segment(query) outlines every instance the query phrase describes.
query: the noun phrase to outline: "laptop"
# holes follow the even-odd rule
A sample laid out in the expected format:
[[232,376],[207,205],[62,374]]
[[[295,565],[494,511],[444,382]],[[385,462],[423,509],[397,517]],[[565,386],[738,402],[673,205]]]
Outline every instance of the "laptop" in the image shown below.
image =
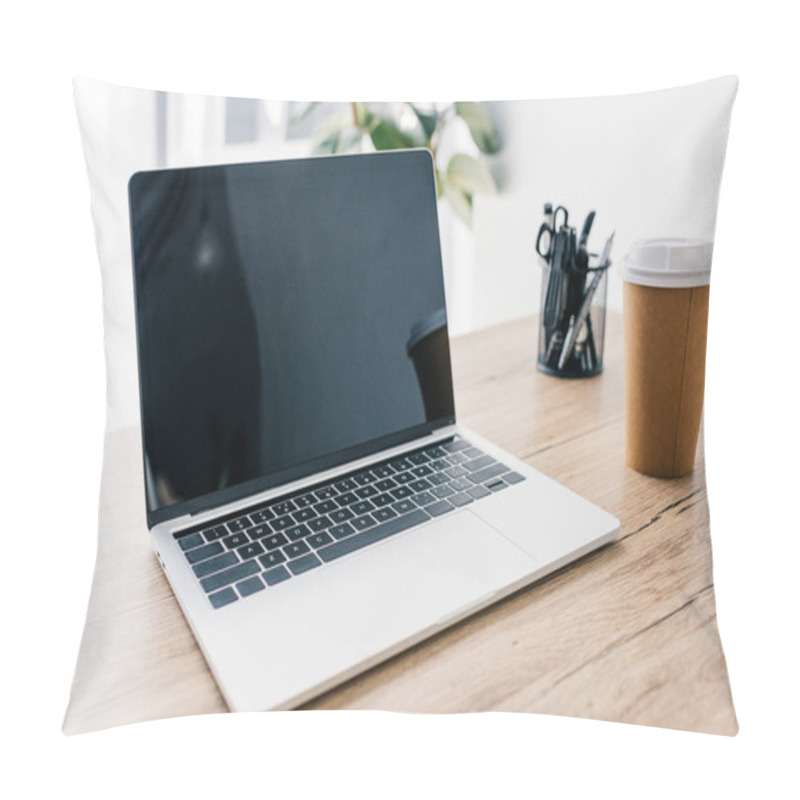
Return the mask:
[[618,520],[457,423],[453,395],[433,162],[428,150],[377,153],[147,171],[135,174],[129,182],[146,510],[154,550],[230,710],[285,709],[295,707],[608,542],[618,534]]

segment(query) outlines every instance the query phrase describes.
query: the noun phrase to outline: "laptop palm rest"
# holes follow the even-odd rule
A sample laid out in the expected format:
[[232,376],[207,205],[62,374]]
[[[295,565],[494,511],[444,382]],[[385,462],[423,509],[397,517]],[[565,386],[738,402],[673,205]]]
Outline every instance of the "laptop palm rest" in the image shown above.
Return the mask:
[[493,595],[533,574],[538,562],[466,509],[365,549],[313,571],[313,592],[302,576],[259,593],[233,615],[222,609],[215,614],[203,644],[231,710],[259,710],[297,705],[413,644],[458,618],[488,603]]

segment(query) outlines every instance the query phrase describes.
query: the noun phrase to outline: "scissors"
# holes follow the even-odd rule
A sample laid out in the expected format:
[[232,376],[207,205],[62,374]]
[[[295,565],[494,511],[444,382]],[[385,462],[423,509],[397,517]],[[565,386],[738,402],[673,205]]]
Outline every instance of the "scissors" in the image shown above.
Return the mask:
[[[546,221],[542,224],[539,230],[536,242],[536,250],[539,256],[543,258],[549,265],[552,260],[556,232],[562,227],[568,225],[568,212],[566,208],[562,206],[558,206],[553,213],[552,224],[550,224]],[[559,212],[563,212],[563,222],[559,226]]]

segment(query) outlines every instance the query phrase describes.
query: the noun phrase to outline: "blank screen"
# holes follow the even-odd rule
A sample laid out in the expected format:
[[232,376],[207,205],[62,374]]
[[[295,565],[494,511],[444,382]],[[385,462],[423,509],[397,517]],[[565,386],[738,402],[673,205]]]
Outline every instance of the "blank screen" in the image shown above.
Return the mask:
[[266,488],[416,435],[433,421],[452,421],[454,415],[433,169],[426,150],[144,172],[133,176],[129,187],[133,244],[142,419],[148,510],[181,509],[202,497],[209,506],[260,487]]

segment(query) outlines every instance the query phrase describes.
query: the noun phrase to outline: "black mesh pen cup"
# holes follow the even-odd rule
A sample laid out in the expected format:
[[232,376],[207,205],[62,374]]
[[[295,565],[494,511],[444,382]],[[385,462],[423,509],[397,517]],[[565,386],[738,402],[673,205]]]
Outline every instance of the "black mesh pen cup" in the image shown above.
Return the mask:
[[606,309],[607,278],[610,261],[583,269],[572,266],[562,267],[554,266],[541,259],[542,279],[538,353],[538,367],[542,372],[559,377],[574,378],[592,377],[602,372]]

